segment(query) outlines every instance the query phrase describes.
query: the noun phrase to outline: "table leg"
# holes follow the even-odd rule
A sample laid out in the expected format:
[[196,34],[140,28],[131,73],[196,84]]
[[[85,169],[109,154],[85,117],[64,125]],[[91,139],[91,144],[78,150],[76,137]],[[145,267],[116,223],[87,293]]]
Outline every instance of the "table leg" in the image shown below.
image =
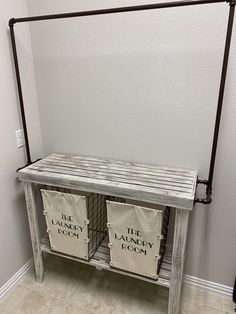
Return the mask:
[[44,267],[43,257],[42,252],[40,246],[40,237],[38,223],[36,209],[35,194],[33,186],[33,183],[31,183],[25,182],[24,185],[27,208],[27,211],[29,224],[31,239],[33,251],[35,268],[36,276],[37,281],[41,282],[43,281]]
[[168,314],[178,314],[179,312],[180,300],[181,294],[182,282],[184,262],[185,250],[187,233],[188,225],[189,211],[187,210],[176,208],[175,218],[174,241],[173,247],[172,262],[172,266],[170,283],[169,300],[168,310]]

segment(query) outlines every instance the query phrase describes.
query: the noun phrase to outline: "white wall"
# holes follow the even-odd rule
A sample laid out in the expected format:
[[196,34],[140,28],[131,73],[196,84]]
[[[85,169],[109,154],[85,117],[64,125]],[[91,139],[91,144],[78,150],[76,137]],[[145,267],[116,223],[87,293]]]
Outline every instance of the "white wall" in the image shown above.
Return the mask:
[[[16,169],[25,165],[26,161],[24,150],[23,148],[16,148],[15,130],[22,128],[20,120],[18,101],[10,44],[10,40],[8,28],[8,19],[14,16],[28,15],[27,3],[23,0],[13,1],[15,0],[0,0],[0,92],[0,142],[1,146],[0,151],[0,189],[1,193],[0,202],[0,246],[1,250],[0,259],[0,287],[24,265],[32,255],[26,214],[25,203],[22,185],[16,178]],[[20,49],[19,57],[22,69],[22,77],[24,82],[29,82],[25,90],[25,100],[27,104],[28,112],[27,117],[31,119],[31,126],[33,126],[30,136],[32,143],[33,152],[33,157],[42,155],[42,149],[41,134],[37,106],[36,90],[34,84],[34,76],[29,28],[25,25],[18,28],[16,32],[17,44]]]
[[[85,18],[31,23],[31,29],[43,140],[46,154],[54,152],[76,153],[85,155],[102,156],[127,160],[159,163],[176,166],[198,169],[202,178],[207,177],[222,58],[227,21],[228,4],[217,4],[164,10]],[[186,270],[188,274],[223,284],[232,286],[236,267],[236,252],[235,247],[236,229],[235,194],[236,174],[236,153],[234,140],[236,133],[235,83],[236,79],[235,38],[235,28],[233,40],[219,143],[215,174],[213,202],[209,207],[197,205],[191,217]],[[83,1],[60,0],[59,2],[28,0],[31,15],[36,15],[70,11],[93,9],[140,3],[140,1]]]

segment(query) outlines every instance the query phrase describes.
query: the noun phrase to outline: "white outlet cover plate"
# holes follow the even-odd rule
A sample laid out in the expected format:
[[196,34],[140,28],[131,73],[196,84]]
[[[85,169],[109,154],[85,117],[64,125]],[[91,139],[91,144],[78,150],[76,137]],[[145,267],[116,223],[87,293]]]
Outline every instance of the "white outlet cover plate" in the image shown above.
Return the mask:
[[25,145],[24,138],[24,136],[23,129],[18,130],[16,132],[16,136],[17,148],[19,148]]

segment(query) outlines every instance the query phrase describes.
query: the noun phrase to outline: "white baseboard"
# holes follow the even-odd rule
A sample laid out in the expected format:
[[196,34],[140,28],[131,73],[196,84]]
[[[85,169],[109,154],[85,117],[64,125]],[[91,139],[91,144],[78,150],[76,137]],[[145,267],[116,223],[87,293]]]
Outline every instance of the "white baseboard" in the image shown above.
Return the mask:
[[[202,279],[192,276],[188,275],[184,275],[184,284],[191,286],[200,288],[210,292],[214,292],[214,293],[223,295],[232,296],[233,290],[233,288],[231,287],[220,284]],[[28,262],[19,269],[16,274],[15,274],[1,287],[0,288],[0,299],[13,288],[32,266],[33,264],[33,258],[31,258]]]
[[227,286],[213,282],[202,279],[192,276],[188,275],[184,275],[184,284],[195,287],[201,288],[210,292],[212,292],[218,294],[229,296],[229,295],[232,296],[233,291],[233,287]]
[[33,258],[31,258],[28,262],[19,269],[1,288],[0,286],[0,299],[14,287],[19,281],[26,272],[32,267],[33,263]]

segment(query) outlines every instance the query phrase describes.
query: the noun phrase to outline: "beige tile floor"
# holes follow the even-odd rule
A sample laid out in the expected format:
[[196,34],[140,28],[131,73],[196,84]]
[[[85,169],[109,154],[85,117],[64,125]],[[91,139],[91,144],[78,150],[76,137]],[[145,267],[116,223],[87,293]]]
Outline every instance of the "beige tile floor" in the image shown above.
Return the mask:
[[[47,260],[44,283],[36,283],[33,270],[27,273],[24,277],[0,302],[0,314],[34,314],[38,313],[55,314],[134,314],[154,314],[167,313],[168,295],[168,290],[139,280],[104,271],[99,271],[90,266],[63,259],[55,256],[50,256]],[[183,295],[181,303],[181,313],[184,314],[220,314],[233,313],[233,304],[230,297],[225,297],[211,293],[207,293],[202,290],[185,286],[183,290]]]

